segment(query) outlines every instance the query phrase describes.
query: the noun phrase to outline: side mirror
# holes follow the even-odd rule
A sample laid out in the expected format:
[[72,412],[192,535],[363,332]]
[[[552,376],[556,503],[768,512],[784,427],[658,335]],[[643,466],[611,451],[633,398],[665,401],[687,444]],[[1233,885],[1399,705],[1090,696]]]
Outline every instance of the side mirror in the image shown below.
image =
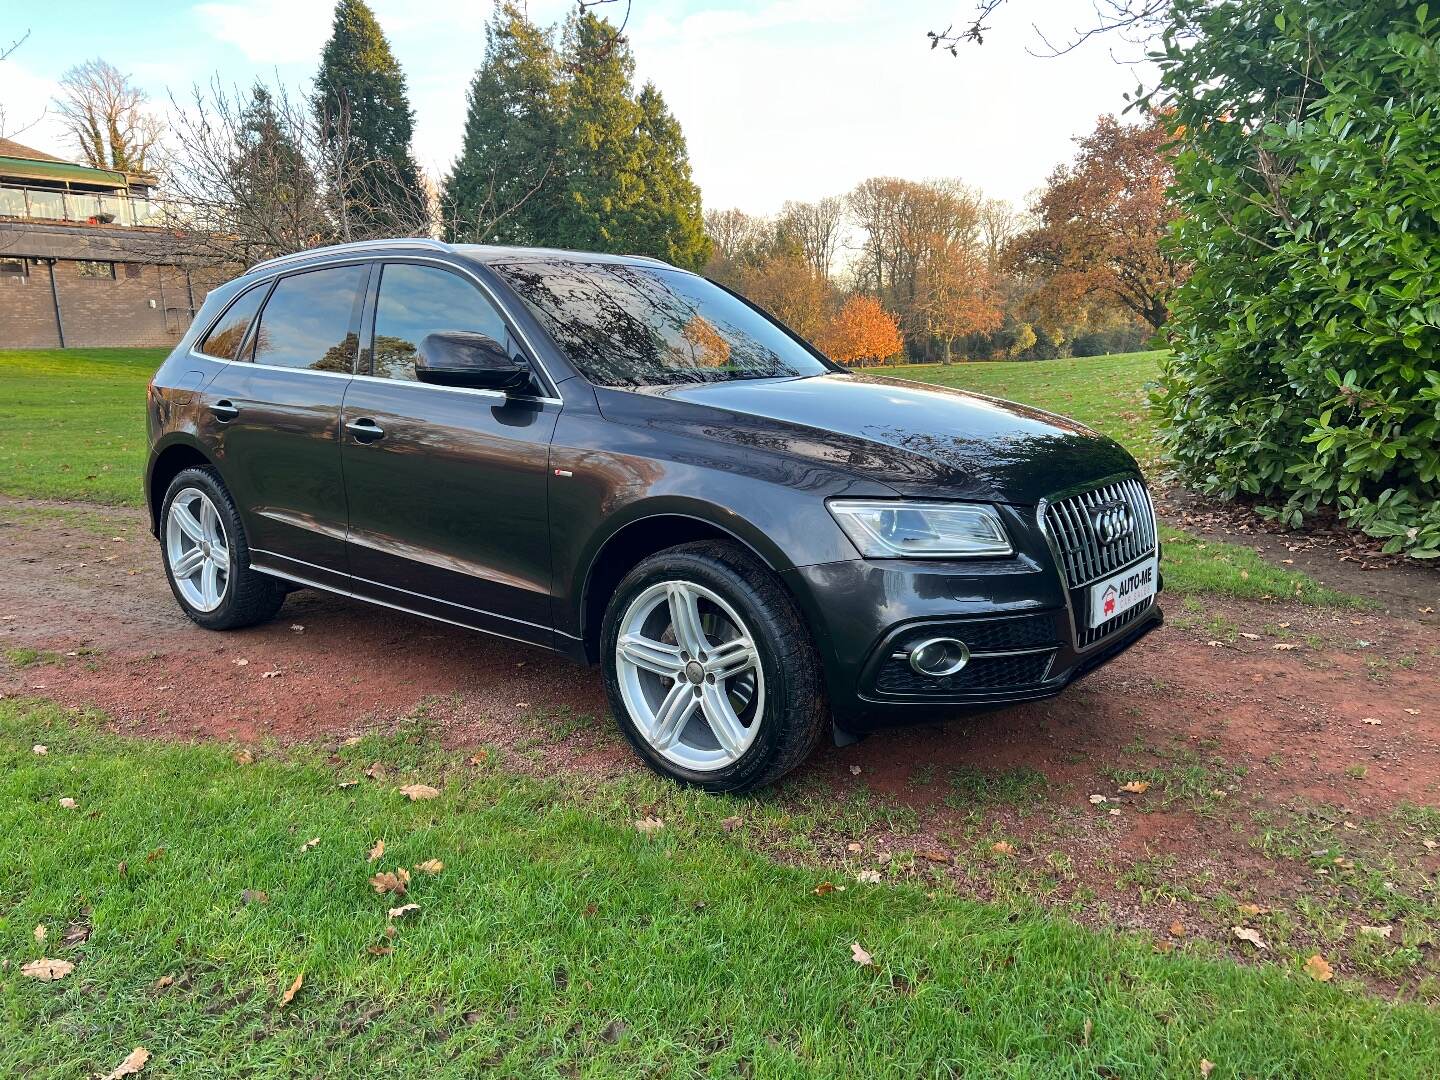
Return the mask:
[[415,362],[417,381],[445,386],[462,387],[511,392],[522,389],[530,382],[531,374],[529,366],[511,357],[501,343],[483,334],[457,331],[446,331],[427,335],[420,343]]

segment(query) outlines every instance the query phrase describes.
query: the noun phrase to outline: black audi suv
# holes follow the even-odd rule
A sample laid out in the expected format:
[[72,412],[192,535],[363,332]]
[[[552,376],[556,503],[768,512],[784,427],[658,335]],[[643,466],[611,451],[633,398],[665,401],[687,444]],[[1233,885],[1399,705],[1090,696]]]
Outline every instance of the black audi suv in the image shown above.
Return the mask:
[[843,741],[881,725],[985,709],[1055,694],[1159,625],[1159,548],[1152,504],[1134,459],[1113,441],[1057,415],[977,395],[844,370],[745,299],[698,276],[646,258],[410,240],[349,244],[266,261],[213,292],[149,388],[146,496],[168,577],[181,608],[200,626],[220,631],[271,619],[294,588],[314,587],[552,650],[600,667],[617,721],[642,758],[661,773],[719,792],[769,783],[799,763],[828,732]]

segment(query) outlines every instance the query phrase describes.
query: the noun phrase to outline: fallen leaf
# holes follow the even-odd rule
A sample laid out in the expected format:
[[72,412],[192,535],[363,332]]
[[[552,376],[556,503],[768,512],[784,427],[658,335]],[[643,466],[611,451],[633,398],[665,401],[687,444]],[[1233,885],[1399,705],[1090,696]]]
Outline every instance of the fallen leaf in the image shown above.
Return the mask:
[[101,1080],[122,1080],[122,1078],[138,1074],[144,1067],[150,1058],[150,1052],[143,1047],[135,1047],[117,1068],[104,1076]]
[[67,926],[66,931],[61,940],[61,948],[73,948],[87,941],[91,933],[91,929],[89,925],[83,922],[75,922]]
[[991,845],[991,851],[997,854],[1004,855],[1011,855],[1015,853],[1015,849],[1013,845],[1006,841],[999,841]]
[[70,809],[74,809],[79,805],[74,798],[68,797],[61,797],[58,804],[61,808]]
[[291,624],[289,628],[292,632],[300,633],[304,631],[305,627],[301,624]]
[[343,790],[358,786],[359,780],[344,780],[346,781],[341,781],[336,785],[339,789]]
[[852,776],[857,776],[861,774],[862,770],[860,766],[856,765],[850,765],[850,772]]
[[1215,1067],[1214,1063],[1202,1058],[1199,1064],[1200,1075],[1204,1078],[1208,1078]]
[[47,933],[46,927],[42,924],[37,924],[33,932],[33,936],[37,942],[42,942],[46,939]]
[[1360,925],[1359,932],[1362,936],[1368,936],[1389,939],[1393,930],[1393,926],[1389,925],[1379,926]]
[[394,872],[380,872],[370,878],[369,882],[377,894],[393,893],[397,896],[403,896],[407,891],[410,880],[409,870],[401,866]]
[[1240,632],[1239,636],[1247,640],[1259,640],[1262,635],[1248,632]]
[[147,853],[146,860],[147,863],[153,863],[164,857],[166,849],[163,847],[159,847]]
[[1176,938],[1182,938],[1186,936],[1186,930],[1184,926],[1180,921],[1177,920],[1172,922],[1169,931],[1170,935]]
[[1420,715],[1420,710],[1418,709],[1410,708],[1406,707],[1403,711],[1410,715]]
[[664,828],[664,824],[661,819],[649,816],[647,816],[634,822],[634,826],[637,831],[646,834],[653,834],[658,832]]
[[247,666],[251,662],[245,658],[238,658],[233,661],[236,666]]
[[367,861],[374,862],[382,856],[385,850],[385,844],[383,839],[377,839],[372,847],[368,850]]
[[1214,648],[1228,648],[1229,646],[1225,642],[1218,640],[1210,640],[1206,642],[1208,646]]
[[1119,791],[1134,794],[1142,794],[1149,790],[1151,785],[1149,781],[1141,780],[1134,780],[1120,786]]
[[278,669],[262,672],[262,677],[267,679],[279,677],[283,673]]
[[268,903],[269,897],[267,892],[263,890],[245,888],[241,894],[242,903],[246,905]]
[[872,955],[861,946],[858,942],[853,942],[851,948],[853,961],[862,966],[874,966]]
[[152,988],[157,989],[165,989],[172,985],[175,981],[174,976],[167,974],[155,980],[152,984]]
[[738,816],[732,816],[722,820],[721,825],[722,830],[727,833],[731,833],[738,829],[742,823],[742,819]]
[[878,884],[881,880],[881,875],[879,871],[871,869],[860,870],[856,877],[860,882],[868,884]]
[[236,764],[244,766],[252,764],[255,760],[252,752],[247,749],[242,749],[232,754],[232,759]]
[[291,1003],[303,984],[304,975],[302,970],[295,978],[293,982],[285,992],[280,1000],[279,1007],[282,1008]]
[[927,861],[939,864],[947,864],[951,862],[951,858],[950,854],[940,849],[924,849],[915,851],[916,856]]
[[439,797],[441,791],[428,785],[416,783],[399,788],[400,793],[405,796],[412,802],[416,801],[431,800]]
[[858,843],[852,842],[847,844],[847,851],[853,853],[857,853],[861,851],[863,847]]
[[1367,717],[1368,718],[1362,718],[1361,723],[1373,726],[1379,726],[1383,723],[1380,719]]
[[1121,816],[1122,812],[1120,808],[1113,808],[1108,811],[1110,816]]
[[820,896],[827,895],[836,891],[836,887],[832,882],[826,881],[816,886],[813,890],[814,894]]
[[486,755],[482,753],[470,756],[467,760],[467,764],[471,766],[479,766],[485,764],[487,759]]
[[32,746],[32,753],[38,756],[44,756],[48,754],[48,747],[41,744],[36,744]]
[[1330,964],[1319,954],[1314,954],[1305,961],[1304,972],[1314,980],[1322,982],[1330,981],[1333,977],[1333,970]]
[[369,945],[366,950],[369,955],[376,956],[384,956],[391,955],[394,951],[392,947],[380,945]]
[[1167,939],[1160,939],[1152,942],[1152,950],[1157,953],[1162,954],[1170,954],[1174,949],[1176,944],[1172,941]]
[[1237,939],[1250,943],[1258,949],[1263,950],[1267,949],[1267,947],[1257,930],[1250,928],[1238,926],[1234,926],[1231,930]]
[[43,981],[57,981],[71,973],[76,965],[68,961],[56,959],[42,958],[22,966],[21,973],[25,976]]
[[1108,801],[1107,797],[1101,794],[1093,794],[1089,796],[1089,802],[1093,805],[1100,805]]
[[432,858],[418,864],[415,869],[428,875],[438,875],[444,868],[444,863],[440,860]]
[[299,853],[303,854],[309,850],[317,846],[320,842],[320,837],[314,837],[302,844],[299,849]]
[[1242,903],[1237,905],[1240,912],[1247,915],[1252,916],[1269,913],[1270,909],[1264,906],[1252,903]]
[[421,906],[416,903],[410,903],[401,906],[389,909],[387,913],[387,918],[392,920],[406,917],[419,911]]
[[1422,841],[1423,846],[1428,850],[1434,850],[1437,846],[1437,842],[1433,840],[1427,839]]
[[384,779],[387,771],[384,763],[378,762],[373,762],[366,769],[364,775],[368,778],[378,781]]
[[1275,643],[1270,647],[1275,651],[1293,651],[1299,648],[1298,644],[1290,643]]

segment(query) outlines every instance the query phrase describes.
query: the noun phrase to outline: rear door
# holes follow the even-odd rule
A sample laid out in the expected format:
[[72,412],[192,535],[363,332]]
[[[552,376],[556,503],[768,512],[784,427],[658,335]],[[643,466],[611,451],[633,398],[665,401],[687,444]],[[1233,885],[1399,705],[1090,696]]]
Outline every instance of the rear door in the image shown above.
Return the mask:
[[550,644],[551,574],[547,499],[549,447],[561,406],[539,374],[529,392],[510,395],[417,382],[414,359],[420,341],[431,332],[476,331],[502,342],[517,356],[525,356],[507,321],[485,292],[465,274],[433,262],[397,259],[380,264],[367,313],[361,367],[344,400],[342,460],[349,506],[352,589],[367,597],[521,640]]
[[293,273],[277,279],[240,354],[207,389],[207,403],[215,421],[223,473],[243,517],[255,564],[323,585],[348,588],[346,534],[348,515],[340,459],[340,407],[354,370],[359,320],[370,265],[360,262]]

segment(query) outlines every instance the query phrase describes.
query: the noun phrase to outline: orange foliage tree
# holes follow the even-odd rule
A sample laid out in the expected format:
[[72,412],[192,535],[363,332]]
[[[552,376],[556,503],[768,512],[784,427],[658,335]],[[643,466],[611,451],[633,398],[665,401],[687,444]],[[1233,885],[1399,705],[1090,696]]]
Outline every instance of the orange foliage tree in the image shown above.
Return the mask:
[[817,346],[831,358],[842,363],[863,365],[867,362],[878,362],[901,351],[904,343],[896,320],[874,297],[857,295],[847,301],[818,337]]

